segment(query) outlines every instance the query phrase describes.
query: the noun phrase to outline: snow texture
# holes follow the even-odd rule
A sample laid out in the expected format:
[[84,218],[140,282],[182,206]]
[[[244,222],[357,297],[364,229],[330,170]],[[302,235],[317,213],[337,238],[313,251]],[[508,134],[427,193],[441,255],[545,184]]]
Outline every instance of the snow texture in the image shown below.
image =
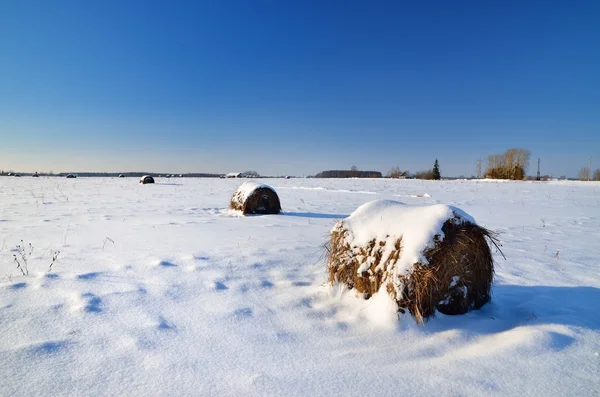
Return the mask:
[[[401,239],[402,253],[396,263],[389,264],[395,269],[397,275],[407,274],[415,263],[419,262],[424,264],[428,263],[423,253],[428,248],[433,248],[434,242],[434,236],[438,235],[441,242],[445,238],[441,228],[446,221],[452,219],[458,222],[467,222],[475,224],[475,220],[463,211],[457,208],[441,204],[422,206],[409,206],[397,201],[387,200],[374,200],[361,206],[342,222],[347,232],[346,241],[350,247],[360,247],[365,246],[372,240],[386,243],[382,253],[381,264],[384,264],[391,253],[397,240]],[[357,271],[360,274],[371,266],[367,260]]]
[[[599,183],[464,181],[272,179],[266,182],[274,186],[287,208],[279,217],[235,217],[226,209],[239,180],[182,178],[141,190],[132,178],[0,178],[0,396],[280,396],[321,395],[434,396],[597,396],[600,389],[600,187]],[[381,293],[366,301],[355,297],[352,291],[328,286],[323,245],[329,230],[361,205],[374,199],[394,200],[400,198],[408,205],[446,204],[466,210],[484,227],[500,232],[506,261],[495,251],[496,274],[491,303],[459,317],[439,314],[421,327],[409,316],[395,317],[389,296]],[[13,257],[21,241],[34,247],[27,261],[29,276],[20,275]],[[51,255],[61,251],[50,272]]]

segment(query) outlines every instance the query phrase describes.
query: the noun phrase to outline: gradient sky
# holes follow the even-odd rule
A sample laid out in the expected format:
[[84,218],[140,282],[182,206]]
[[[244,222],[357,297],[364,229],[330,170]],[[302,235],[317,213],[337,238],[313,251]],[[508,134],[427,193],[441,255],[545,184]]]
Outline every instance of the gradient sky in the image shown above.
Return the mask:
[[537,157],[541,157],[542,174],[575,176],[592,155],[593,168],[600,168],[600,1],[409,1],[257,0],[172,1],[62,0],[2,0],[0,4],[0,168],[27,171],[86,171],[223,172],[255,170],[262,174],[312,174],[325,169],[371,169],[386,172],[393,166],[414,171],[431,167],[438,157],[443,176],[475,175],[476,159],[517,146],[532,150],[530,174],[535,174]]

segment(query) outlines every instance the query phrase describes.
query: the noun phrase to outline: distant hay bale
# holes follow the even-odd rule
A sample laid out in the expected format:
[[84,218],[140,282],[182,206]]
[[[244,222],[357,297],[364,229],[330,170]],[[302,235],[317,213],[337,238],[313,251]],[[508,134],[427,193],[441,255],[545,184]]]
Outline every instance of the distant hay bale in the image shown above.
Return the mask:
[[415,207],[392,201],[379,200],[362,205],[348,218],[337,223],[331,232],[331,238],[328,248],[328,274],[330,283],[341,283],[359,292],[366,299],[377,293],[388,293],[396,303],[399,312],[409,311],[419,323],[434,315],[436,310],[445,314],[463,314],[474,309],[478,309],[491,299],[490,289],[493,280],[494,264],[489,243],[496,245],[497,241],[494,233],[476,224],[471,217],[457,208],[441,205]]
[[144,175],[146,176],[142,176],[139,182],[142,184],[151,184],[155,183],[154,179],[153,177],[149,175]]
[[65,176],[67,177],[65,178],[71,179],[76,178],[78,177],[74,174],[69,174]]
[[123,174],[119,174],[118,178],[119,176],[119,178],[123,178],[126,176]]
[[237,188],[232,197],[230,205],[230,209],[241,211],[244,215],[249,214],[278,214],[281,210],[280,200],[277,194],[273,188],[267,185],[253,182],[245,182]]

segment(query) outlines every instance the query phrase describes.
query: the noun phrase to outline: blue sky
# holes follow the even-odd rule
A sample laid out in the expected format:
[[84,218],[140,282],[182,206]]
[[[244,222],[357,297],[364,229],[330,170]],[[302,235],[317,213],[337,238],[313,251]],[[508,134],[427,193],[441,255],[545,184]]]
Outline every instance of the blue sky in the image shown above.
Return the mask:
[[600,2],[442,1],[225,1],[7,0],[0,3],[0,168],[27,171],[93,171],[226,172],[253,169],[262,174],[313,174],[322,170],[356,167],[386,172],[393,166],[414,171],[431,167],[438,157],[443,176],[474,175],[476,160],[515,146],[532,150],[530,173],[534,173],[537,156],[542,158],[542,173],[574,176],[592,155],[593,168],[600,168]]

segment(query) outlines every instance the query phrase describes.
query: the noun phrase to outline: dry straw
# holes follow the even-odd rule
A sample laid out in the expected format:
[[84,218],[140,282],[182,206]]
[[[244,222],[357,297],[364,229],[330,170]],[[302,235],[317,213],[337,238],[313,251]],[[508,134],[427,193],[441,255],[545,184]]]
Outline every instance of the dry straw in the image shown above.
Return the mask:
[[140,182],[142,184],[150,184],[155,183],[154,179],[152,176],[146,175],[141,177]]
[[[403,313],[407,310],[413,315],[417,322],[422,323],[438,311],[445,314],[462,314],[473,309],[478,309],[490,300],[494,268],[494,263],[490,247],[490,243],[498,247],[496,234],[482,227],[453,217],[444,223],[442,229],[444,236],[443,241],[436,235],[431,248],[422,253],[428,263],[415,262],[406,274],[396,274],[395,264],[402,255],[402,238],[397,239],[391,252],[381,263],[387,241],[371,240],[366,246],[350,247],[347,238],[349,231],[343,221],[339,222],[332,231],[328,248],[328,274],[330,283],[338,282],[363,294],[364,299],[368,299],[385,285],[385,290],[397,303],[398,311]],[[362,265],[370,263],[368,269],[358,274],[358,270]]]
[[279,214],[281,211],[280,199],[274,189],[269,186],[249,183],[243,183],[233,194],[230,205],[230,209],[240,211],[245,215],[250,214]]

